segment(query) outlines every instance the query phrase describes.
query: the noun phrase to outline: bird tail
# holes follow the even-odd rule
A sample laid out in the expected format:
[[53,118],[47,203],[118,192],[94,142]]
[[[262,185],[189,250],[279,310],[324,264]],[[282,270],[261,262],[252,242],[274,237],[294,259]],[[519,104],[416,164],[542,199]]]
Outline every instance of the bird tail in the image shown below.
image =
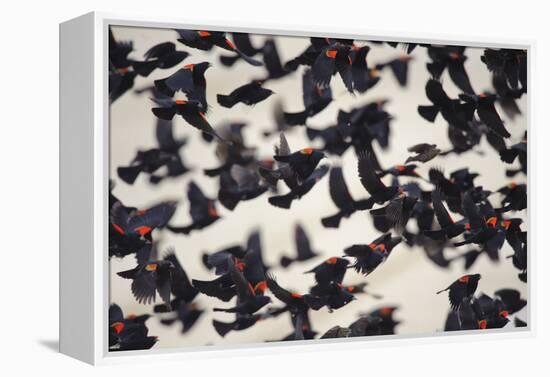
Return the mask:
[[141,166],[138,165],[136,166],[120,167],[116,170],[120,178],[125,182],[129,184],[133,184],[137,178],[137,177],[141,171]]
[[236,103],[235,99],[233,96],[227,95],[218,94],[217,97],[218,103],[222,106],[228,108],[232,108]]
[[285,120],[287,124],[292,126],[299,125],[305,125],[307,119],[307,115],[306,111],[301,111],[303,112],[290,113],[284,112],[283,115]]
[[322,218],[321,221],[324,227],[329,228],[338,228],[341,220],[343,216],[340,212],[336,214],[328,217]]
[[446,288],[441,290],[437,292],[435,293],[438,294],[439,294],[444,292],[448,290],[450,288]]
[[281,208],[288,209],[291,207],[292,202],[294,198],[289,194],[285,194],[287,195],[273,196],[268,199],[269,203],[273,205],[274,206]]
[[439,110],[436,106],[418,106],[418,111],[419,113],[422,117],[430,122],[434,122]]
[[234,326],[234,322],[220,322],[222,321],[213,320],[213,326],[218,334],[222,337],[223,337],[232,330],[233,330]]
[[134,268],[129,270],[118,272],[116,274],[123,278],[128,279],[134,279],[136,275],[138,269],[136,268]]

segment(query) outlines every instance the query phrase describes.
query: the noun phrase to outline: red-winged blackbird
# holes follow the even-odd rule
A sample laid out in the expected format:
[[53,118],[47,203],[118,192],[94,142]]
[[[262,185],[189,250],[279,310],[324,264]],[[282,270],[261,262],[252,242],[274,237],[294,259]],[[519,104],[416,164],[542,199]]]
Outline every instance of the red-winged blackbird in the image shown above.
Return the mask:
[[220,216],[216,208],[215,201],[206,197],[194,182],[190,182],[188,188],[187,195],[190,205],[190,214],[193,222],[187,226],[172,226],[168,225],[166,228],[175,233],[180,233],[187,234],[194,230],[200,230],[210,225],[220,219]]
[[487,66],[490,71],[496,74],[501,74],[505,76],[507,84],[513,89],[519,88],[519,83],[524,91],[527,91],[527,53],[525,50],[509,49],[485,49],[481,59]]
[[216,308],[212,310],[231,313],[237,313],[245,315],[249,315],[253,314],[272,301],[270,297],[257,293],[252,285],[245,277],[242,271],[234,264],[232,264],[229,269],[229,275],[235,286],[237,297],[237,302],[236,306],[228,309]]
[[501,201],[501,208],[496,209],[496,213],[504,213],[510,211],[519,211],[527,208],[527,188],[526,184],[518,184],[514,182],[510,183],[496,191],[504,196]]
[[133,63],[133,68],[142,76],[147,76],[156,68],[166,69],[171,68],[178,64],[190,55],[188,52],[182,51],[177,51],[174,43],[170,42],[164,42],[151,47],[144,55],[146,61],[137,61]]
[[381,299],[384,297],[380,295],[366,291],[365,287],[369,284],[365,282],[361,282],[361,283],[350,285],[343,285],[340,287],[344,289],[348,292],[352,294],[366,294],[376,299]]
[[399,85],[403,87],[407,86],[408,78],[409,63],[413,58],[410,56],[405,54],[396,58],[384,63],[376,64],[375,67],[376,70],[381,70],[389,66],[391,70]]
[[224,337],[231,331],[240,331],[245,330],[251,327],[260,321],[270,318],[276,317],[285,311],[284,309],[276,309],[268,308],[267,312],[261,313],[256,313],[251,315],[241,314],[237,313],[235,321],[231,322],[224,322],[216,320],[212,321],[213,326],[216,331],[220,336]]
[[462,242],[455,242],[453,246],[460,246],[474,243],[481,246],[483,251],[487,252],[488,256],[493,260],[499,260],[499,252],[505,240],[505,231],[501,226],[489,202],[484,207],[488,209],[487,216],[482,216],[478,207],[474,202],[470,194],[464,193],[462,203],[463,209],[470,226],[470,234],[466,236]]
[[284,68],[281,62],[280,58],[275,41],[269,38],[265,42],[262,50],[264,65],[267,70],[267,76],[264,80],[266,81],[272,79],[279,79],[289,74],[291,72]]
[[511,136],[504,126],[504,123],[497,112],[495,107],[496,95],[485,92],[477,95],[472,94],[468,95],[469,94],[460,95],[460,98],[467,103],[475,107],[478,118],[494,132],[501,137],[508,138]]
[[270,268],[264,263],[260,232],[256,230],[251,232],[247,240],[246,253],[242,259],[243,271],[245,277],[252,285],[256,294],[263,294],[267,288],[265,280],[266,271]]
[[268,199],[269,203],[277,207],[286,209],[290,208],[293,201],[301,198],[305,195],[314,187],[316,183],[325,176],[329,169],[328,165],[323,165],[318,168],[304,181],[299,185],[291,189],[289,193],[283,195],[273,196]]
[[353,48],[353,55],[351,69],[354,90],[360,93],[364,93],[379,81],[379,75],[373,74],[374,70],[369,69],[368,65],[367,56],[370,50],[369,46],[365,45],[365,46]]
[[346,327],[342,327],[337,325],[331,328],[320,337],[320,339],[342,338],[344,338],[349,337],[351,333],[350,329]]
[[286,163],[298,177],[301,182],[305,181],[313,172],[321,160],[326,157],[323,152],[308,147],[287,155],[274,155],[273,157],[276,161]]
[[499,151],[500,157],[502,161],[506,163],[511,164],[518,158],[523,166],[527,164],[525,162],[527,158],[527,141],[525,137],[522,141],[513,145],[509,148],[504,148]]
[[323,47],[311,67],[313,82],[321,87],[325,87],[329,86],[332,76],[337,73],[339,74],[347,90],[351,93],[353,92],[352,63],[352,59],[350,54],[351,48],[349,45],[335,42]]
[[349,325],[350,332],[349,337],[372,336],[381,335],[381,331],[380,324],[382,321],[382,319],[378,317],[366,316],[361,316],[361,317]]
[[192,48],[195,48],[206,51],[211,50],[213,46],[217,46],[229,51],[235,52],[244,60],[248,63],[254,66],[261,66],[262,63],[245,54],[236,47],[235,44],[228,39],[225,32],[213,31],[189,30],[183,30],[179,29],[177,31],[180,37],[178,41]]
[[463,221],[457,223],[452,218],[442,202],[441,191],[436,187],[431,195],[434,212],[440,226],[440,230],[427,230],[423,232],[423,234],[434,240],[444,240],[453,238],[461,234],[465,231],[471,229],[470,224]]
[[176,153],[172,153],[158,148],[155,148],[144,151],[139,151],[131,162],[129,166],[122,166],[117,168],[118,175],[122,180],[128,184],[133,184],[141,172],[143,172],[151,174],[166,165],[177,160]]
[[331,257],[326,260],[312,269],[304,273],[314,273],[314,276],[317,283],[323,285],[328,284],[333,282],[336,283],[341,284],[348,266],[350,262],[347,259],[335,257]]
[[294,236],[296,251],[296,256],[293,258],[286,256],[281,257],[280,261],[281,267],[287,267],[291,264],[298,261],[306,261],[315,257],[319,254],[311,249],[310,241],[305,231],[301,225],[297,224],[295,227]]
[[309,295],[303,295],[295,292],[291,292],[285,289],[280,286],[272,275],[267,274],[266,279],[268,288],[272,292],[274,296],[286,305],[286,310],[288,310],[291,314],[294,317],[300,314],[304,314],[309,310],[309,306],[306,302],[306,297]]
[[318,310],[325,306],[329,309],[329,313],[344,306],[356,299],[352,293],[344,286],[342,284],[332,281],[328,283],[317,284],[310,289],[310,295],[306,297],[306,301],[312,310]]
[[303,75],[302,81],[303,101],[305,109],[303,111],[294,113],[286,112],[282,113],[287,124],[292,126],[297,125],[305,125],[308,118],[316,115],[326,108],[332,101],[332,92],[330,87],[322,88],[314,83],[312,76],[311,70],[306,70]]
[[421,116],[430,122],[434,122],[437,115],[440,111],[444,119],[451,125],[465,131],[470,130],[469,122],[472,121],[475,108],[471,103],[463,103],[458,99],[451,99],[443,89],[441,82],[435,79],[430,79],[426,86],[426,95],[433,105],[425,106],[418,106],[418,111]]
[[202,258],[204,266],[209,269],[214,269],[214,273],[217,275],[222,275],[227,273],[229,265],[228,262],[231,258],[242,259],[248,251],[239,245],[232,246],[226,247],[216,252],[208,254],[204,253]]
[[[233,43],[238,50],[245,55],[249,57],[252,57],[258,53],[262,52],[262,48],[257,48],[253,46],[248,33],[244,33],[232,32],[232,37]],[[234,65],[240,58],[241,60],[241,55],[237,54],[232,56],[222,55],[220,57],[220,62],[224,65],[230,67]]]
[[358,157],[358,173],[362,184],[371,196],[365,203],[365,209],[370,209],[376,203],[382,204],[392,199],[399,194],[403,190],[398,186],[387,186],[381,181],[376,172],[372,156],[366,152],[361,152]]
[[172,263],[174,267],[172,272],[171,287],[171,292],[174,297],[171,302],[171,309],[164,304],[157,305],[153,308],[155,313],[163,313],[172,312],[172,316],[166,315],[161,316],[161,323],[165,325],[171,325],[177,321],[182,323],[181,333],[185,333],[191,329],[199,318],[203,314],[204,310],[200,309],[193,301],[198,293],[198,290],[192,286],[185,271],[175,255],[173,250],[169,250],[163,259]]
[[408,164],[406,165],[397,165],[390,168],[382,171],[379,173],[379,177],[382,178],[389,174],[395,177],[405,176],[407,177],[420,178],[420,175],[416,172],[417,164]]
[[176,202],[171,201],[161,203],[145,210],[134,210],[130,211],[119,202],[114,203],[111,209],[110,220],[112,227],[120,234],[126,237],[135,238],[142,238],[148,236],[155,228],[163,228],[169,221],[173,215],[176,209]]
[[171,292],[172,276],[175,267],[171,261],[167,260],[153,260],[149,256],[139,263],[135,268],[117,273],[121,277],[132,280],[131,290],[134,296],[139,303],[149,304],[156,301],[156,293],[157,291],[168,310],[171,310],[170,292]]
[[159,145],[159,149],[168,153],[174,155],[174,159],[170,161],[166,164],[167,170],[166,174],[162,175],[155,173],[151,174],[150,178],[150,182],[154,184],[158,184],[164,179],[170,177],[178,177],[186,173],[191,169],[185,165],[179,150],[187,144],[187,138],[183,138],[175,139],[173,131],[173,122],[171,121],[161,119],[157,119],[156,126],[156,138]]
[[408,162],[416,161],[424,163],[429,161],[433,159],[439,155],[441,151],[435,144],[422,143],[409,147],[407,150],[416,154],[415,156],[410,156],[406,159],[405,164],[410,163]]
[[133,46],[132,42],[118,41],[114,38],[111,28],[109,28],[109,96],[111,104],[127,91],[133,87],[135,78],[137,76],[137,72],[132,68],[133,60],[129,59],[128,56],[133,50]]
[[163,79],[155,80],[154,85],[159,92],[172,98],[177,91],[181,91],[185,93],[190,101],[197,101],[201,106],[201,112],[206,113],[208,109],[208,105],[206,99],[206,85],[205,72],[211,65],[207,62],[200,62],[202,63],[188,64],[171,75]]
[[301,340],[314,339],[317,333],[311,329],[311,325],[307,311],[295,315],[291,315],[291,320],[294,331],[290,334],[280,340],[282,341],[286,341]]
[[218,192],[218,198],[221,204],[229,210],[234,210],[240,201],[245,201],[255,199],[267,191],[268,187],[264,185],[260,182],[260,177],[256,171],[237,165],[233,165],[229,172],[225,171],[220,174],[220,188]]
[[336,214],[321,219],[322,224],[326,227],[331,228],[337,228],[339,225],[342,218],[348,218],[356,211],[369,207],[370,203],[368,200],[363,200],[355,201],[349,191],[342,172],[342,168],[338,166],[331,167],[329,178],[329,193],[332,200],[338,209],[339,210]]
[[144,324],[150,316],[147,314],[138,316],[130,315],[125,318],[121,309],[117,304],[111,304],[109,308],[109,351],[124,351],[150,349],[159,339],[155,336],[148,336],[148,327]]
[[395,327],[401,323],[393,318],[393,313],[399,308],[395,306],[386,306],[375,310],[368,314],[369,317],[374,318],[380,318],[381,320],[379,324],[380,332],[381,335],[388,335],[395,334]]
[[264,82],[259,79],[248,84],[246,84],[237,88],[227,95],[218,94],[217,99],[219,104],[224,107],[231,108],[235,105],[240,102],[246,105],[254,105],[266,99],[273,94],[272,90],[262,87]]
[[210,297],[214,297],[226,302],[230,301],[236,294],[234,283],[228,271],[215,279],[210,281],[201,280],[193,279],[192,284],[199,292]]
[[[298,186],[298,177],[291,167],[289,163],[278,161],[278,165],[277,169],[272,169],[260,168],[259,173],[270,185],[275,186],[280,178],[281,178],[290,189]],[[280,138],[279,145],[275,147],[275,154],[279,156],[287,156],[291,155],[290,147],[284,133],[280,132]]]
[[495,296],[502,302],[504,308],[508,313],[510,315],[514,314],[522,309],[527,305],[527,301],[521,297],[520,292],[514,289],[501,289],[495,292]]
[[152,112],[160,119],[170,120],[177,114],[181,116],[187,123],[199,130],[216,138],[225,143],[227,142],[212,128],[207,119],[200,103],[196,101],[176,100],[169,98],[153,100],[161,107],[152,108]]
[[402,241],[402,237],[392,237],[390,232],[379,237],[368,245],[361,245],[357,244],[349,247],[344,250],[345,255],[355,258],[355,262],[352,266],[356,271],[367,275],[372,272],[389,257],[394,247]]
[[478,283],[481,278],[481,274],[474,274],[470,275],[465,275],[461,277],[454,282],[448,287],[442,290],[437,292],[437,294],[447,291],[449,291],[449,300],[451,307],[451,309],[455,311],[458,310],[462,303],[466,300],[470,300],[477,289]]
[[413,214],[414,209],[418,201],[418,198],[413,196],[409,196],[405,194],[400,194],[400,195],[391,200],[386,206],[371,210],[370,213],[373,218],[374,222],[380,224],[380,218],[383,218],[383,231],[386,232],[392,227],[398,234],[402,234],[409,220]]
[[428,46],[427,50],[432,62],[427,64],[427,67],[432,77],[440,78],[446,68],[452,81],[462,92],[470,94],[475,93],[470,82],[469,76],[465,70],[464,65],[467,58],[464,54],[466,48],[462,46]]
[[508,117],[513,120],[514,118],[522,113],[516,101],[519,100],[526,91],[525,89],[516,89],[510,88],[507,82],[506,77],[503,73],[494,73],[492,79],[493,87],[497,96],[497,101],[500,105],[503,110]]

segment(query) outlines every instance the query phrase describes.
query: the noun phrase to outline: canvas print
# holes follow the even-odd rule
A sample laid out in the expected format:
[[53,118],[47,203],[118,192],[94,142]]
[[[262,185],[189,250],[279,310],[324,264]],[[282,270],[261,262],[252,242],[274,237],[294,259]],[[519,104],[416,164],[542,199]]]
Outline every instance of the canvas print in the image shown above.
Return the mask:
[[463,332],[515,331],[529,324],[527,233],[527,50],[358,40],[316,36],[308,38],[203,30],[181,30],[110,25],[108,32],[109,164],[109,315],[107,327],[110,351],[244,345],[273,342],[362,337],[415,336]]

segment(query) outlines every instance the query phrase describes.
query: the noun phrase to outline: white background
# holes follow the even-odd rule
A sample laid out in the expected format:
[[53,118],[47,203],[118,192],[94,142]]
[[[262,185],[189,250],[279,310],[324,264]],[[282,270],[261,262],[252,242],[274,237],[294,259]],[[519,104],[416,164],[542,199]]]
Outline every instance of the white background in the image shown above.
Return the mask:
[[[10,8],[2,10],[2,56],[1,60],[3,113],[1,147],[3,174],[1,195],[2,263],[1,272],[3,298],[0,319],[2,326],[1,357],[3,375],[39,374],[88,375],[129,375],[134,376],[173,373],[188,375],[252,374],[270,376],[283,374],[390,374],[419,372],[428,375],[462,376],[466,373],[499,375],[530,374],[541,368],[548,369],[548,282],[545,225],[547,172],[545,151],[548,129],[547,118],[542,118],[546,111],[549,54],[547,12],[541,5],[530,6],[528,2],[506,1],[464,1],[451,3],[410,1],[372,2],[307,3],[294,1],[261,2],[227,1],[118,1],[116,5],[109,1],[96,0],[63,3],[18,1],[9,3]],[[225,20],[299,26],[303,24],[359,28],[384,34],[413,32],[427,36],[454,37],[466,40],[470,37],[537,39],[535,54],[536,68],[530,92],[535,108],[530,136],[530,148],[537,153],[532,154],[530,175],[532,182],[537,184],[536,197],[531,196],[530,210],[535,216],[530,227],[534,242],[529,245],[536,256],[537,269],[529,274],[537,290],[531,302],[536,318],[536,336],[524,339],[445,343],[423,341],[421,345],[405,345],[342,351],[326,351],[311,353],[296,352],[283,356],[258,356],[234,359],[219,359],[93,368],[52,351],[56,347],[58,326],[58,167],[58,23],[91,10],[101,10],[143,15],[195,17],[197,21]]]

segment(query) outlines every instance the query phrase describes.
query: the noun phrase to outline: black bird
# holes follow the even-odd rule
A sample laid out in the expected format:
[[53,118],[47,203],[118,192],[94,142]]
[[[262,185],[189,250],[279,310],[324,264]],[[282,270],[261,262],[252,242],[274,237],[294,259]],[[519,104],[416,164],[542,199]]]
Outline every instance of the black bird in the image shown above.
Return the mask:
[[284,68],[281,62],[280,58],[275,41],[269,37],[265,42],[262,50],[264,65],[268,72],[267,77],[263,80],[279,79],[289,74],[291,72]]
[[298,178],[299,182],[305,181],[314,171],[321,160],[321,159],[325,158],[325,154],[318,150],[308,147],[307,147],[293,153],[282,155],[277,154],[272,157],[277,161],[287,164],[293,172]]
[[392,237],[390,233],[386,233],[367,245],[356,244],[349,247],[344,250],[345,255],[356,259],[352,267],[358,272],[367,275],[371,273],[388,258],[392,250],[396,246],[402,241],[402,237]]
[[466,94],[460,95],[460,98],[468,104],[472,105],[476,110],[476,112],[480,120],[499,136],[504,138],[508,138],[512,135],[506,129],[502,120],[495,107],[496,95],[485,92],[477,95],[473,94],[468,95]]
[[168,151],[157,148],[153,148],[145,151],[139,150],[129,166],[121,166],[117,168],[118,175],[122,180],[128,184],[133,184],[136,180],[140,173],[144,172],[149,174],[153,173],[162,167],[167,165],[177,160],[177,154],[172,151]]
[[151,250],[149,247],[149,253],[145,252],[143,258],[135,268],[117,273],[121,277],[132,280],[131,290],[134,296],[139,303],[149,304],[156,301],[156,293],[157,291],[164,304],[171,311],[171,303],[170,296],[172,280],[172,275],[175,267],[171,261],[167,260],[151,260],[150,255]]
[[495,210],[498,213],[502,213],[510,211],[519,211],[527,208],[527,184],[519,184],[512,182],[496,191],[503,196],[501,203],[502,207]]
[[309,140],[314,140],[318,138],[323,140],[324,145],[321,149],[326,153],[336,155],[341,157],[351,144],[348,140],[349,133],[347,127],[344,127],[338,124],[329,126],[322,129],[312,128],[306,125],[306,134]]
[[262,86],[264,82],[260,80],[256,80],[237,88],[227,95],[218,94],[217,99],[219,104],[224,107],[231,108],[235,105],[240,102],[246,105],[254,105],[266,99],[273,94],[273,91]]
[[396,165],[388,169],[384,170],[379,173],[379,177],[382,178],[389,174],[395,177],[406,177],[421,178],[419,174],[418,174],[416,170],[417,166],[416,164],[408,164],[404,165]]
[[318,284],[310,289],[310,295],[306,300],[311,309],[318,310],[326,306],[330,312],[331,312],[344,306],[356,299],[355,297],[348,288],[339,283],[333,282]]
[[342,168],[337,166],[330,169],[329,180],[329,192],[332,200],[338,209],[339,210],[336,214],[320,219],[323,225],[328,228],[337,228],[339,225],[342,218],[348,218],[356,211],[368,208],[371,203],[367,200],[363,200],[355,201],[351,195],[343,176]]
[[334,42],[322,48],[311,67],[312,75],[314,83],[322,87],[326,87],[329,86],[332,76],[338,72],[347,90],[351,93],[353,92],[352,61],[350,54],[351,50],[351,46],[344,43]]
[[464,67],[464,64],[467,59],[464,53],[466,48],[462,46],[432,46],[427,47],[429,57],[431,58],[432,62],[427,64],[427,67],[432,77],[440,78],[445,69],[447,70],[452,81],[462,92],[470,94],[475,94],[468,75]]
[[250,283],[245,277],[242,271],[234,264],[232,264],[229,269],[229,275],[235,286],[237,297],[237,302],[236,306],[228,309],[216,308],[212,309],[215,311],[219,311],[231,313],[237,313],[245,315],[249,315],[253,314],[272,301],[269,297],[262,294],[258,294]]
[[380,318],[381,320],[379,324],[380,332],[381,335],[390,335],[395,334],[395,327],[401,323],[396,320],[393,316],[398,307],[394,306],[386,306],[375,310],[368,314],[369,317],[374,318]]
[[366,203],[365,209],[370,209],[376,203],[382,204],[392,199],[399,194],[403,190],[398,186],[387,186],[381,181],[376,172],[372,156],[366,152],[361,152],[358,157],[358,173],[362,184],[371,196]]
[[416,154],[415,156],[410,156],[406,159],[405,164],[410,163],[408,162],[416,161],[424,163],[429,161],[433,159],[439,155],[441,151],[435,144],[422,143],[409,147],[407,150]]
[[453,238],[461,234],[465,231],[471,229],[470,224],[463,221],[459,222],[454,221],[445,207],[443,203],[440,190],[437,188],[433,190],[431,197],[435,215],[440,226],[440,230],[425,230],[423,234],[434,240],[444,240]]
[[150,349],[155,345],[158,340],[157,336],[149,336],[147,327],[145,323],[150,317],[148,314],[138,316],[132,315],[124,316],[120,307],[116,304],[111,304],[109,308],[109,351],[126,351]]
[[164,227],[169,222],[175,211],[177,204],[173,201],[166,201],[144,210],[132,210],[130,211],[119,202],[114,203],[110,212],[110,222],[112,227],[116,232],[125,237],[132,238],[138,238],[147,237],[155,229]]
[[133,60],[129,59],[128,56],[133,50],[133,43],[130,41],[117,41],[114,36],[110,27],[109,30],[109,98],[111,103],[112,103],[134,86],[135,79],[138,73],[133,68]]
[[454,282],[449,286],[442,290],[437,292],[437,294],[447,291],[449,291],[449,300],[452,310],[457,311],[461,305],[465,300],[470,300],[477,289],[478,283],[481,278],[481,274],[474,274],[470,275],[465,275],[461,277]]
[[[262,48],[257,48],[253,46],[248,33],[244,33],[232,32],[232,37],[233,43],[238,50],[243,54],[249,57],[252,57],[258,53],[262,52]],[[237,54],[231,56],[225,55],[220,55],[220,62],[224,65],[230,67],[234,65],[235,63],[241,59],[241,55],[237,53]]]
[[470,129],[469,122],[472,121],[475,108],[471,103],[463,103],[458,99],[451,99],[443,89],[441,82],[435,79],[430,79],[426,86],[426,94],[432,105],[426,106],[422,105],[418,107],[418,111],[421,116],[430,122],[434,122],[439,112],[447,122],[451,125],[462,130],[468,131]]
[[303,111],[291,113],[287,112],[282,113],[287,124],[292,126],[297,125],[306,125],[307,119],[316,115],[326,108],[332,101],[332,92],[330,87],[323,88],[314,83],[311,70],[305,70],[302,80],[303,101],[305,109]]
[[230,331],[242,331],[247,329],[251,327],[260,321],[270,318],[274,318],[281,314],[284,310],[280,309],[276,309],[268,308],[267,312],[260,313],[256,313],[251,315],[245,314],[241,314],[237,313],[235,321],[229,322],[224,322],[216,320],[212,321],[213,326],[216,331],[221,337],[225,337]]
[[185,333],[189,331],[204,312],[204,310],[200,309],[193,301],[199,292],[196,288],[192,286],[185,271],[175,255],[173,249],[169,249],[163,259],[172,263],[174,267],[172,272],[171,287],[171,292],[174,297],[171,302],[169,308],[164,304],[157,305],[153,308],[155,313],[164,313],[171,312],[172,316],[164,315],[161,318],[161,323],[165,325],[171,325],[178,321],[182,323],[181,333]]
[[207,61],[195,64],[188,64],[171,75],[163,79],[155,80],[154,85],[159,92],[172,98],[177,91],[181,91],[185,93],[190,101],[194,101],[200,104],[202,113],[206,113],[208,109],[208,105],[206,99],[206,85],[205,72],[211,65]]
[[287,267],[291,264],[295,262],[302,261],[306,261],[315,257],[319,254],[312,250],[309,238],[307,236],[306,232],[300,224],[296,224],[294,231],[294,236],[296,251],[296,256],[293,258],[286,256],[281,257],[280,261],[281,267]]
[[332,257],[327,259],[320,264],[305,273],[313,273],[315,278],[316,282],[321,285],[326,285],[332,283],[336,283],[341,284],[348,267],[349,263],[347,259],[335,257]]
[[218,192],[218,198],[221,204],[228,209],[232,210],[237,206],[240,201],[245,201],[257,198],[268,190],[267,186],[260,182],[260,176],[256,171],[237,165],[233,165],[230,170],[222,172],[220,176],[220,188]]
[[167,172],[163,176],[156,173],[151,174],[150,178],[150,182],[154,184],[158,184],[164,179],[169,177],[174,178],[186,174],[190,169],[185,165],[180,153],[181,148],[187,144],[187,138],[182,138],[176,139],[173,132],[173,122],[168,120],[157,119],[156,126],[156,131],[155,133],[159,149],[175,156],[175,158],[166,164]]
[[387,232],[390,228],[394,228],[398,234],[402,234],[404,231],[409,220],[413,215],[414,209],[418,201],[418,198],[414,196],[409,196],[403,193],[392,199],[390,201],[386,206],[370,210],[370,213],[373,217],[375,224],[382,222],[384,223],[384,231]]
[[169,42],[164,42],[151,47],[144,55],[146,61],[137,61],[133,63],[133,68],[142,76],[148,76],[155,68],[167,69],[175,66],[189,56],[189,53],[182,51],[177,51],[175,43]]
[[318,168],[304,181],[299,185],[291,189],[291,191],[283,195],[273,196],[268,199],[269,203],[277,207],[286,209],[290,208],[293,201],[301,198],[305,195],[314,187],[316,183],[325,176],[329,169],[328,165],[323,165]]
[[190,214],[193,222],[190,225],[181,227],[179,226],[172,226],[168,225],[166,228],[175,233],[180,233],[187,234],[194,230],[199,230],[208,226],[217,221],[220,217],[216,208],[215,201],[206,197],[194,182],[190,182],[188,188],[187,195],[190,205]]
[[222,142],[227,143],[211,126],[206,118],[202,105],[198,101],[174,100],[170,98],[157,99],[159,98],[153,100],[160,106],[152,108],[152,111],[159,119],[170,120],[177,114],[181,116],[186,122],[195,128],[207,134],[217,138]]
[[309,310],[309,305],[305,302],[308,295],[304,295],[294,292],[289,291],[285,289],[280,286],[272,275],[268,274],[266,278],[268,288],[273,294],[276,298],[285,304],[286,309],[290,312],[292,317],[303,315]]
[[239,50],[232,41],[227,38],[225,32],[215,31],[191,30],[184,30],[180,29],[175,31],[177,31],[179,35],[178,41],[192,48],[196,48],[205,51],[210,51],[215,45],[226,50],[234,52],[240,56],[244,60],[248,63],[254,66],[260,66],[263,64]]
[[401,87],[405,87],[408,81],[408,77],[409,63],[413,58],[408,55],[404,54],[387,62],[374,65],[376,70],[381,70],[389,66],[391,70],[398,83]]

